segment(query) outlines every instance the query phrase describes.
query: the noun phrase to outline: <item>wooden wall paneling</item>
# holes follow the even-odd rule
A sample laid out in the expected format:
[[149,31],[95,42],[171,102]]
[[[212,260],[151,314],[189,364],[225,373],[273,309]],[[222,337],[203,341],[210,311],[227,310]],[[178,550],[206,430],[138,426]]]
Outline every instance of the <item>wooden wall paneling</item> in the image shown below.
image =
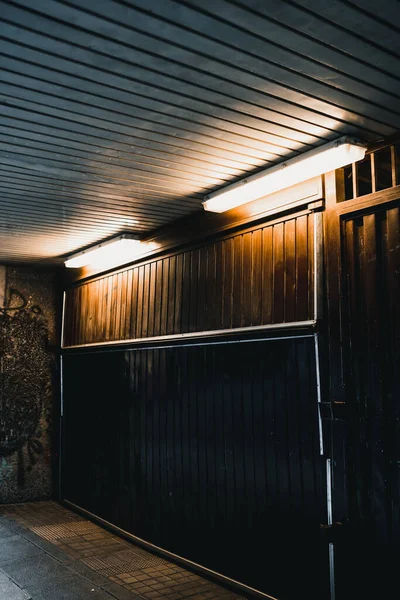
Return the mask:
[[[398,545],[399,521],[398,514],[400,481],[398,470],[393,468],[398,459],[398,414],[400,414],[398,369],[393,369],[399,352],[399,323],[392,307],[398,306],[400,262],[399,202],[388,189],[385,196],[378,192],[375,198],[360,198],[359,205],[353,201],[327,207],[326,220],[331,222],[337,247],[341,250],[341,258],[333,273],[342,292],[334,304],[328,289],[329,324],[338,318],[340,337],[334,329],[330,336],[331,347],[340,339],[341,345],[329,354],[331,391],[335,391],[335,379],[342,382],[342,400],[346,409],[338,411],[337,396],[333,395],[332,448],[334,462],[335,518],[350,517],[348,535],[338,542],[337,552],[338,580],[338,594],[350,599],[355,593],[378,594],[390,589],[397,571],[393,561],[398,559]],[[336,246],[331,245],[328,254]]]
[[196,327],[195,331],[204,331],[205,329],[207,308],[206,303],[207,302],[206,291],[208,271],[208,248],[205,246],[199,249],[198,278],[197,300],[196,323]]
[[341,272],[341,250],[340,223],[336,209],[336,204],[338,197],[338,188],[335,171],[325,175],[325,195],[326,201],[325,226],[325,233],[326,291],[327,313],[327,334],[329,365],[329,397],[331,402],[344,402],[344,381],[342,355],[341,306],[342,289]]
[[[71,293],[71,301],[68,305],[73,312],[73,316],[71,320],[71,336],[70,334],[72,344],[77,344],[77,336],[76,336],[78,324],[78,306],[77,299],[79,291],[78,287],[72,288]],[[65,333],[68,335],[68,332]]]
[[[252,305],[252,284],[254,277],[253,269],[252,246],[252,238],[253,232],[246,232],[242,238],[242,246],[241,250],[242,254],[242,270],[241,293],[240,308],[241,306],[241,319],[240,326],[247,327],[251,325]],[[259,278],[259,272],[255,275]]]
[[[186,251],[183,255],[182,278],[182,300],[181,323],[181,332],[186,333],[190,331],[190,325],[189,321],[190,317],[191,286],[192,283],[191,278],[191,253]],[[157,307],[155,311],[157,315]]]
[[72,318],[74,313],[71,309],[69,305],[72,300],[72,293],[67,294],[64,290],[63,297],[63,309],[61,331],[61,345],[66,346],[70,345],[71,325]]
[[295,286],[296,282],[296,234],[297,220],[292,220],[285,223],[284,235],[285,269],[284,294],[284,322],[292,322],[296,320],[296,290]]
[[286,366],[279,355],[280,348],[277,346],[277,353],[273,360],[274,370],[274,386],[276,433],[278,439],[276,447],[277,463],[276,467],[279,495],[279,504],[283,514],[289,515],[291,511],[290,482],[290,467],[288,447],[290,443],[288,436],[288,416],[289,406],[286,405]]
[[98,302],[97,284],[88,289],[88,299],[87,322],[87,332],[86,339],[90,340],[90,343],[96,339],[96,334],[95,330],[96,322],[97,316],[96,318]]
[[134,270],[130,268],[127,272],[127,283],[126,306],[125,334],[125,339],[129,339],[132,337],[133,317],[133,305],[134,299],[133,286],[134,288],[133,278]]
[[198,297],[199,275],[199,252],[198,248],[193,250],[189,251],[190,261],[190,287],[189,310],[189,322],[188,331],[193,332],[197,330],[197,309]]
[[158,262],[154,261],[149,264],[150,272],[149,295],[149,305],[148,328],[148,334],[151,338],[154,336],[155,324],[155,311],[157,291],[156,290],[157,263]]
[[234,278],[234,256],[233,252],[234,240],[231,237],[223,242],[224,252],[224,264],[223,271],[224,275],[223,284],[223,296],[222,300],[223,304],[222,311],[222,328],[229,328],[233,327],[232,314],[233,316],[233,300]]
[[[142,309],[140,317],[142,325],[142,329],[140,337],[147,337],[152,334],[149,331],[149,323],[150,313],[151,309],[149,305],[150,302],[150,277],[151,263],[147,263],[143,268],[143,280],[142,303]],[[154,296],[151,300],[154,303]]]
[[143,328],[143,318],[142,320],[143,312],[144,274],[145,265],[140,265],[137,270],[138,271],[137,284],[137,293],[136,316],[136,338],[142,338]]
[[[395,424],[400,417],[400,408],[398,400],[400,396],[400,379],[398,375],[398,366],[400,362],[400,322],[398,308],[400,304],[400,276],[398,266],[400,262],[400,208],[396,207],[387,210],[387,257],[387,268],[384,274],[386,281],[386,288],[391,291],[387,308],[388,312],[387,326],[388,330],[389,355],[392,359],[387,361],[387,370],[388,386],[392,393],[388,398],[387,412],[391,415]],[[392,545],[396,540],[396,534],[400,529],[400,516],[398,508],[400,504],[400,479],[396,477],[400,456],[400,438],[396,426],[391,426],[389,434],[389,442],[393,449],[393,461],[390,466],[391,494],[391,518],[392,528],[390,532]]]
[[109,287],[109,278],[107,275],[104,279],[103,290],[103,296],[102,303],[103,305],[102,310],[101,333],[101,338],[99,339],[107,340],[107,310],[109,307],[110,300]]
[[161,306],[160,329],[160,335],[167,335],[167,326],[168,304],[168,295],[169,273],[169,259],[162,259],[162,275],[161,298]]
[[80,295],[79,318],[79,339],[81,340],[85,339],[87,322],[85,319],[86,312],[88,307],[87,306],[87,289],[85,285],[83,285],[80,291]]
[[272,322],[279,323],[284,321],[284,286],[285,280],[284,257],[284,223],[277,223],[273,229],[273,315]]
[[[316,548],[304,547],[304,535],[310,536],[320,523],[324,509],[324,467],[318,453],[318,430],[313,339],[276,341],[103,352],[70,353],[65,356],[66,447],[65,452],[65,498],[153,543],[285,600],[292,597],[295,590],[318,582],[310,574],[315,565]],[[291,569],[292,577],[282,577],[281,564]],[[111,445],[106,432],[110,422],[113,430]],[[267,539],[263,553],[259,552],[260,544]],[[113,409],[110,414],[110,393],[113,397]]]
[[177,258],[175,254],[167,259],[169,264],[169,275],[167,284],[168,286],[167,311],[167,324],[166,333],[170,335],[174,333],[175,315],[175,302],[176,280],[176,262]]
[[[304,474],[302,467],[302,459],[301,454],[302,442],[301,431],[299,425],[301,421],[299,414],[302,410],[297,383],[299,380],[299,368],[297,354],[292,346],[290,349],[290,371],[286,366],[285,371],[285,394],[288,404],[286,409],[287,413],[287,443],[290,449],[288,456],[288,468],[289,476],[290,494],[297,499],[296,507],[300,514],[304,513],[307,509],[303,504],[303,494],[304,484],[303,480]],[[306,485],[310,485],[307,480]]]
[[231,306],[232,314],[232,328],[241,327],[242,295],[243,262],[243,253],[242,249],[243,243],[243,235],[241,234],[234,237],[233,242],[233,278],[232,301],[232,308]]
[[315,318],[314,294],[316,274],[314,260],[314,250],[316,242],[316,237],[317,232],[315,229],[315,215],[309,215],[308,240],[308,271],[309,279],[310,283],[308,287],[308,314]]
[[205,294],[206,298],[206,305],[205,330],[216,330],[220,325],[220,315],[217,315],[216,294],[216,288],[217,280],[216,271],[217,267],[216,258],[216,244],[213,243],[207,246],[207,272],[205,286],[206,290]]
[[83,337],[82,334],[83,321],[82,316],[82,312],[84,308],[84,306],[82,302],[83,294],[83,290],[84,286],[80,286],[77,292],[77,305],[76,303],[78,316],[76,326],[77,327],[76,332],[76,338],[78,341],[80,344]]
[[117,273],[111,273],[109,276],[109,293],[110,295],[109,310],[107,313],[107,341],[113,341],[115,334],[115,321],[117,306],[116,299],[117,301]]
[[223,300],[225,292],[225,241],[218,241],[215,246],[215,259],[216,263],[215,270],[215,316],[214,323],[215,321],[214,329],[218,329],[223,327]]
[[[322,395],[323,403],[321,410],[325,458],[331,458],[331,481],[333,493],[332,500],[332,522],[345,522],[350,513],[349,502],[356,500],[349,493],[348,449],[349,429],[344,380],[344,371],[342,346],[343,334],[343,316],[342,309],[343,295],[341,229],[338,207],[344,198],[345,187],[342,172],[330,172],[324,176],[326,210],[323,215],[325,276],[324,287],[324,318],[321,323],[319,342],[320,355]],[[346,598],[347,590],[343,573],[348,572],[348,555],[343,551],[340,540],[334,543],[335,584],[337,597]],[[324,553],[328,548],[328,540],[322,543]]]
[[[301,215],[291,216],[284,220],[236,233],[232,236],[211,242],[198,248],[189,249],[98,278],[67,290],[66,312],[75,312],[75,332],[65,332],[68,346],[196,332],[307,320],[313,318],[313,292],[314,252],[313,217],[306,213]],[[71,320],[67,314],[65,322],[70,327]]]
[[113,302],[112,306],[111,329],[111,339],[119,339],[118,322],[118,317],[120,314],[120,278],[120,274],[118,271],[113,277]]
[[173,333],[182,333],[182,310],[184,301],[182,293],[183,293],[183,270],[184,254],[179,252],[176,257],[176,273],[175,282],[174,305],[174,316]]
[[96,317],[96,339],[101,339],[102,326],[104,321],[103,317],[104,305],[103,299],[104,291],[104,277],[98,280],[97,292],[99,297],[98,304],[98,309]]
[[124,332],[121,329],[121,318],[123,299],[123,280],[126,276],[126,272],[119,272],[117,275],[117,285],[116,304],[117,308],[116,309],[116,314],[115,319],[116,317],[115,332],[115,339],[123,339]]
[[273,323],[273,305],[274,283],[274,265],[273,242],[273,235],[274,231],[273,227],[267,227],[262,230],[262,322],[264,324]]
[[251,306],[250,325],[262,324],[262,290],[263,270],[264,266],[262,262],[262,230],[259,229],[252,232],[251,236],[252,242],[251,248],[252,270],[250,293],[251,301]]
[[126,325],[127,303],[127,283],[129,270],[122,273],[121,297],[121,303],[120,326],[120,339],[126,339],[126,333],[127,329]]
[[115,317],[117,308],[116,301],[117,290],[116,273],[111,273],[108,277],[108,296],[107,301],[108,305],[108,309],[106,312],[107,325],[106,326],[106,335],[107,341],[113,341],[115,334]]
[[94,313],[94,300],[95,296],[93,288],[92,289],[86,285],[85,292],[86,296],[84,300],[85,310],[83,318],[85,325],[84,330],[84,334],[83,339],[86,340],[86,339],[91,340],[93,335],[92,326],[93,317]]
[[105,283],[105,303],[103,316],[104,324],[104,341],[110,341],[110,332],[111,316],[112,294],[112,275],[107,275]]
[[296,219],[296,263],[295,267],[296,271],[295,276],[295,303],[296,311],[295,320],[301,321],[308,319],[308,297],[309,293],[308,264],[308,216],[303,216]]
[[359,246],[360,252],[358,258],[361,271],[360,276],[363,288],[361,292],[364,302],[365,322],[368,344],[369,367],[366,374],[365,389],[370,390],[368,400],[369,407],[373,415],[379,415],[382,410],[381,388],[379,378],[381,358],[379,346],[379,337],[378,328],[381,322],[379,311],[379,282],[377,278],[381,279],[381,273],[376,273],[380,266],[377,263],[382,261],[382,249],[377,239],[378,232],[377,221],[380,217],[376,214],[366,214],[363,219],[363,227],[359,229]]
[[159,336],[161,328],[161,317],[162,295],[162,261],[158,259],[154,265],[155,272],[154,277],[155,282],[154,285],[154,336]]

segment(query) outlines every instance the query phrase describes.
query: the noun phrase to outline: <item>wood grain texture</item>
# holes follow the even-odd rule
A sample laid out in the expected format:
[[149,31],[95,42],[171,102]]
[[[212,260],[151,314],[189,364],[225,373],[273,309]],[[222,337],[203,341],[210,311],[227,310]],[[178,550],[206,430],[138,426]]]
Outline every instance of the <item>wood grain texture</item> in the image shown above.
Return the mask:
[[[267,224],[214,241],[200,247],[167,256],[67,289],[64,338],[64,347],[79,345],[200,331],[205,331],[300,321],[313,319],[313,218],[307,213],[271,224]],[[130,312],[130,320],[125,319]]]

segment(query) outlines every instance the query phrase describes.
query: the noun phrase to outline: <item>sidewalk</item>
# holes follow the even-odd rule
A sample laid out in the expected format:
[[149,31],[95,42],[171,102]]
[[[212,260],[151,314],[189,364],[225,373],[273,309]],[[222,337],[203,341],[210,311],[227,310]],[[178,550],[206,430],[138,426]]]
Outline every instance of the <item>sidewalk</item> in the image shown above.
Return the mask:
[[40,502],[24,504],[0,506],[0,600],[185,600],[244,600],[243,597],[124,540],[54,502]]

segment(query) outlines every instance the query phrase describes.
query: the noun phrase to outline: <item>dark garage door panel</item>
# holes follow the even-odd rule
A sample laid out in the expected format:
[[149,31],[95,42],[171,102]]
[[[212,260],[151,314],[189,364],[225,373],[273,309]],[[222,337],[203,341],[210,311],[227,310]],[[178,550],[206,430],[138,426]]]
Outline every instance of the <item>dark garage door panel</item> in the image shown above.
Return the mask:
[[280,598],[294,598],[302,590],[312,594],[311,586],[319,567],[318,536],[318,525],[325,521],[325,474],[319,446],[314,344],[313,338],[74,354],[64,356],[65,443],[63,467],[63,492],[64,498],[156,545]]

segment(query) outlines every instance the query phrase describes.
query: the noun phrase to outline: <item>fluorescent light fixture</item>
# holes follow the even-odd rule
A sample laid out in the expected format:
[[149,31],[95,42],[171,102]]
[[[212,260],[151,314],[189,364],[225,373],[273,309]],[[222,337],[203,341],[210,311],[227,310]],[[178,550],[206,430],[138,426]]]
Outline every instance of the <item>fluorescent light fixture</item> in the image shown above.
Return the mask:
[[155,245],[147,242],[140,241],[136,235],[132,234],[121,234],[119,236],[99,244],[86,250],[77,253],[68,258],[65,262],[65,266],[69,268],[78,268],[88,265],[100,268],[106,268],[126,263],[137,258],[150,250],[154,249]]
[[203,205],[205,210],[220,213],[292,186],[349,164],[364,159],[367,146],[358,140],[347,137],[343,137],[331,142],[272,167],[206,196]]

